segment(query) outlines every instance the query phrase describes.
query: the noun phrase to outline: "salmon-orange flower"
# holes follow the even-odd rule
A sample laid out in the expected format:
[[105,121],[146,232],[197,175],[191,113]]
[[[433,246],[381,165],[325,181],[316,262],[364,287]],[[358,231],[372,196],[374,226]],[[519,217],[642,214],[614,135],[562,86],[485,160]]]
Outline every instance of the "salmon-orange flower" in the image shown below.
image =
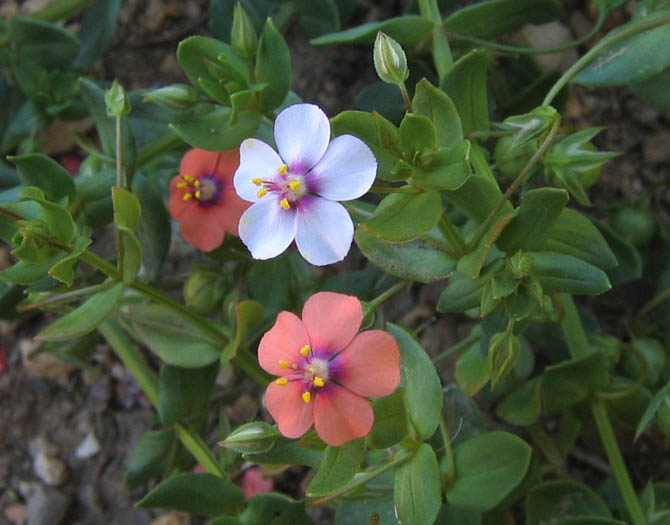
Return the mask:
[[238,226],[241,215],[251,204],[239,198],[233,187],[232,178],[239,164],[239,150],[232,150],[221,152],[213,152],[197,149],[191,149],[181,159],[180,174],[172,179],[170,186],[169,210],[173,218],[180,223],[180,232],[186,240],[202,251],[211,251],[222,244],[226,232],[238,237]]
[[266,406],[284,437],[295,438],[302,436],[313,424],[319,437],[330,445],[339,446],[370,433],[374,420],[373,411],[366,397],[382,397],[391,394],[400,382],[400,353],[395,338],[381,330],[371,330],[358,333],[363,317],[362,305],[356,297],[329,292],[320,292],[308,299],[304,306],[301,319],[291,312],[284,311],[279,314],[274,325],[262,338],[258,351],[259,363],[267,372],[280,377],[269,385],[266,392]]

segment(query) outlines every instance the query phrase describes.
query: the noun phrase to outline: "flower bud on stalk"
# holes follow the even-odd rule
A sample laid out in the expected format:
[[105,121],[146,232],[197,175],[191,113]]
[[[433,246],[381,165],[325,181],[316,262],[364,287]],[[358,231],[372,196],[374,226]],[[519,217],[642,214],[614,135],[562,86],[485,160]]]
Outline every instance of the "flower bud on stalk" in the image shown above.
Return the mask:
[[105,92],[105,101],[107,114],[112,117],[120,117],[130,112],[131,106],[125,90],[115,79],[110,89]]
[[245,58],[251,58],[255,54],[257,45],[257,35],[252,23],[247,14],[239,2],[234,6],[233,22],[231,32],[231,43],[234,50],[241,56]]
[[376,71],[381,80],[385,82],[398,85],[402,85],[409,75],[407,64],[406,56],[400,44],[392,38],[380,31],[377,35],[374,45],[373,59]]
[[265,422],[258,421],[243,425],[233,430],[227,438],[218,444],[241,454],[253,454],[265,452],[269,450],[280,436],[278,430],[274,427]]
[[169,109],[175,109],[180,110],[189,109],[194,105],[199,102],[200,99],[197,92],[189,86],[182,84],[174,84],[157,89],[145,94],[144,99],[145,102],[152,102]]
[[211,272],[201,270],[197,270],[184,283],[183,293],[186,304],[189,308],[200,314],[206,315],[214,312],[219,307],[222,302],[224,294],[225,284],[221,275],[217,275]]
[[491,388],[495,388],[498,382],[510,373],[516,364],[520,354],[521,347],[519,339],[513,334],[512,330],[508,328],[505,332],[496,333],[490,340],[488,352],[491,375]]

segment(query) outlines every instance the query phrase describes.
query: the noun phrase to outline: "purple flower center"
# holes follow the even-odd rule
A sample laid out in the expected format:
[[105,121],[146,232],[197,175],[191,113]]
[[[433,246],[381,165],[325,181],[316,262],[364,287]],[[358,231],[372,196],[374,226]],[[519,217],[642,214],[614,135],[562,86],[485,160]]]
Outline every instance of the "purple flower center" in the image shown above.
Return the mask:
[[183,196],[183,200],[188,200],[195,199],[199,205],[207,207],[218,203],[222,195],[225,190],[225,186],[216,175],[208,173],[197,178],[187,175],[182,175],[182,181],[177,184],[177,188],[184,188],[188,190]]
[[307,176],[296,172],[296,170],[290,170],[285,163],[278,170],[277,176],[271,180],[266,180],[259,178],[253,179],[252,182],[260,188],[256,194],[260,198],[270,193],[278,194],[281,198],[280,203],[281,207],[288,210],[299,202],[302,197],[309,193],[310,189],[307,180]]
[[285,386],[289,382],[298,381],[302,382],[302,398],[305,403],[310,403],[319,391],[324,391],[328,390],[329,384],[336,380],[340,370],[340,364],[337,357],[325,352],[314,351],[308,344],[299,350],[301,356],[298,363],[292,363],[282,360],[279,361],[279,365],[283,368],[290,369],[295,372],[292,375],[279,378],[276,382],[281,386]]

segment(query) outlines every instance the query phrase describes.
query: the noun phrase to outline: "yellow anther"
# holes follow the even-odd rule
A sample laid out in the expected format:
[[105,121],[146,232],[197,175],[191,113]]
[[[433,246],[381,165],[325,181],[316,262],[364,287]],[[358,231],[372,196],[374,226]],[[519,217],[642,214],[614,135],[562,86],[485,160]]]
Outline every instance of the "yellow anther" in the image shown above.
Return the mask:
[[285,164],[284,164],[278,168],[279,173],[284,174],[286,174],[288,171],[288,166]]
[[316,376],[313,381],[315,386],[319,387],[323,387],[325,384],[325,383],[322,377]]
[[289,210],[291,206],[286,198],[285,198],[280,201],[280,206],[286,210]]
[[310,345],[306,345],[302,347],[299,352],[303,357],[307,357],[309,354],[311,349]]
[[305,403],[309,404],[311,401],[311,394],[309,391],[302,393],[302,398]]
[[183,196],[183,200],[186,201],[191,200],[189,199],[193,198],[193,194],[189,193],[185,193]]
[[289,363],[284,360],[279,360],[278,363],[282,369],[283,368],[285,369],[290,367]]
[[253,180],[252,178],[252,183],[257,186],[261,186],[263,182],[261,178],[254,178]]
[[262,197],[267,194],[267,189],[263,188],[260,188],[257,193],[257,197]]
[[202,195],[202,194],[201,190],[197,190],[195,193],[195,197],[198,199],[200,199]]
[[189,182],[193,182],[195,179],[195,178],[189,175],[183,175],[182,178],[187,181]]
[[278,379],[277,378],[276,383],[280,386],[286,386],[288,382],[287,378],[282,377]]
[[194,186],[196,187],[200,187],[201,184],[199,180],[195,180],[193,183]]
[[180,182],[176,184],[176,187],[180,189],[184,188],[188,186],[188,183],[184,182]]
[[298,189],[300,187],[301,183],[300,181],[290,181],[288,185],[289,185],[290,189],[294,191]]

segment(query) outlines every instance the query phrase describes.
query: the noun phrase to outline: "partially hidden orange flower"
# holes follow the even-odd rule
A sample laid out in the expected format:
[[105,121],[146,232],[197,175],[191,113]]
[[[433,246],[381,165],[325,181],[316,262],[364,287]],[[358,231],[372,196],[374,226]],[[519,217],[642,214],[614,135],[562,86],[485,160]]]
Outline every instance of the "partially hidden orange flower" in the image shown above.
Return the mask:
[[172,179],[170,186],[169,210],[172,217],[180,223],[180,232],[186,240],[202,251],[211,251],[222,244],[226,232],[238,237],[238,227],[240,216],[252,204],[240,199],[233,188],[232,179],[239,164],[239,150],[232,150],[221,152],[213,152],[197,149],[191,149],[183,156],[180,166],[180,174]]
[[284,437],[295,438],[302,436],[313,424],[319,437],[330,445],[339,446],[369,433],[375,419],[367,397],[382,397],[391,394],[400,382],[400,353],[395,338],[381,330],[370,330],[358,333],[363,319],[363,309],[357,297],[323,291],[310,297],[304,305],[301,319],[291,312],[284,311],[279,314],[274,325],[263,337],[259,345],[258,356],[261,367],[271,374],[281,376],[268,386],[265,399],[268,411],[277,423],[279,430]]

